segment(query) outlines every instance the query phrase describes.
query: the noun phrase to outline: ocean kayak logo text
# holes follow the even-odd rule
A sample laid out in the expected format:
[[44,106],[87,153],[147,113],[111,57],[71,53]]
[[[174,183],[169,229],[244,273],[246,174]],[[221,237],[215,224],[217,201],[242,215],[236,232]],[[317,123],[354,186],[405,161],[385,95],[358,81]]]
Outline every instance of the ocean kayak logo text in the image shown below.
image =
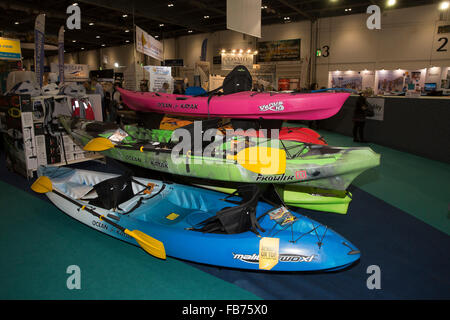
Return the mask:
[[190,104],[186,103],[182,104],[161,103],[158,103],[158,107],[165,108],[176,109],[180,108],[181,109],[190,109],[194,110],[198,109],[198,104]]
[[[315,255],[308,256],[292,254],[280,254],[279,257],[279,261],[282,262],[312,262],[315,256]],[[259,254],[246,254],[232,253],[233,257],[233,259],[248,263],[257,264],[259,263]]]
[[284,106],[282,101],[276,101],[278,102],[273,102],[266,105],[263,105],[259,106],[259,110],[262,112],[271,111],[277,112],[282,111],[284,110]]

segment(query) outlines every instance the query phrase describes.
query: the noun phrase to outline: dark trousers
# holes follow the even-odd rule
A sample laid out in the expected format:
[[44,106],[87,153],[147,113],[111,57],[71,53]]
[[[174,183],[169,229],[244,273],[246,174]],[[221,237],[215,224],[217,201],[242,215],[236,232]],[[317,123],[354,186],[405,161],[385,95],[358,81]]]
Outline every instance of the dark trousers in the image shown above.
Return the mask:
[[[353,132],[353,139],[356,141],[364,141],[364,130],[365,122],[363,121],[354,121]],[[358,137],[359,134],[359,139]]]

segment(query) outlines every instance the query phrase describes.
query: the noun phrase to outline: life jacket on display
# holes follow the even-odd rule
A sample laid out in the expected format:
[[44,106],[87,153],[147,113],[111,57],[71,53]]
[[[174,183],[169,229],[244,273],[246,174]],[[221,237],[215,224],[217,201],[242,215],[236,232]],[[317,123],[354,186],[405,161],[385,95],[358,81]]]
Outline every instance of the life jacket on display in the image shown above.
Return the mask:
[[89,100],[85,98],[73,98],[71,99],[72,111],[72,117],[76,117],[85,119],[90,120],[95,120],[95,117],[93,109],[91,104]]

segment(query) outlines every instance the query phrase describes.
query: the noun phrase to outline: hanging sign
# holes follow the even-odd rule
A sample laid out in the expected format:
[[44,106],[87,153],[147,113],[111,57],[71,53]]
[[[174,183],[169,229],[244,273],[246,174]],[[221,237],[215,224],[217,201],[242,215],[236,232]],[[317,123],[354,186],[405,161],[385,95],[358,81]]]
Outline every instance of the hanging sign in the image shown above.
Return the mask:
[[221,69],[224,70],[231,70],[238,65],[243,65],[249,69],[249,70],[253,69],[253,54],[241,53],[236,54],[234,53],[222,53],[221,60]]
[[164,61],[163,54],[163,43],[162,43],[154,38],[142,29],[136,26],[136,49],[137,51],[161,61]]
[[0,37],[0,59],[13,60],[20,60],[21,58],[21,49],[20,40],[3,38]]
[[43,84],[44,66],[44,51],[45,29],[45,14],[41,14],[36,17],[35,23],[35,70],[37,82],[41,88]]
[[226,15],[227,29],[250,35],[256,37],[261,38],[261,0],[227,0],[226,5]]
[[[66,82],[69,81],[84,81],[89,79],[89,66],[84,64],[64,64],[63,66],[64,70],[63,74],[63,78]],[[51,63],[50,67],[50,71],[54,73],[58,73],[60,69],[60,65],[56,63]]]

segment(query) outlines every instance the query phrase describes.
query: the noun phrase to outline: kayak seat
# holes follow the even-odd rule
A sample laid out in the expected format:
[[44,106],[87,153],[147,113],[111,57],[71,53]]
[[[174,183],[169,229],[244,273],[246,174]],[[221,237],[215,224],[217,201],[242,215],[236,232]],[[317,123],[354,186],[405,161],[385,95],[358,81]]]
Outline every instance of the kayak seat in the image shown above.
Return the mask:
[[250,231],[259,234],[258,229],[264,232],[256,218],[256,207],[261,194],[261,192],[256,185],[244,185],[238,187],[237,191],[226,197],[225,200],[238,194],[243,199],[238,202],[229,200],[227,202],[239,204],[232,207],[226,207],[218,211],[215,216],[213,216],[201,222],[196,226],[191,229],[192,230],[207,233],[235,234]]
[[225,95],[245,91],[251,91],[252,87],[252,77],[250,73],[246,67],[242,65],[238,65],[224,78],[223,85],[223,91]]
[[105,123],[95,122],[93,123],[87,123],[85,127],[86,132],[89,134],[94,136],[100,133],[102,133],[106,131],[110,131],[119,129],[119,128],[118,124],[114,123]]
[[125,175],[116,177],[110,178],[100,182],[93,186],[93,189],[97,192],[98,197],[89,201],[89,204],[110,210],[111,209],[117,209],[120,204],[125,202],[129,200],[134,197],[134,193],[133,193],[131,176]]

